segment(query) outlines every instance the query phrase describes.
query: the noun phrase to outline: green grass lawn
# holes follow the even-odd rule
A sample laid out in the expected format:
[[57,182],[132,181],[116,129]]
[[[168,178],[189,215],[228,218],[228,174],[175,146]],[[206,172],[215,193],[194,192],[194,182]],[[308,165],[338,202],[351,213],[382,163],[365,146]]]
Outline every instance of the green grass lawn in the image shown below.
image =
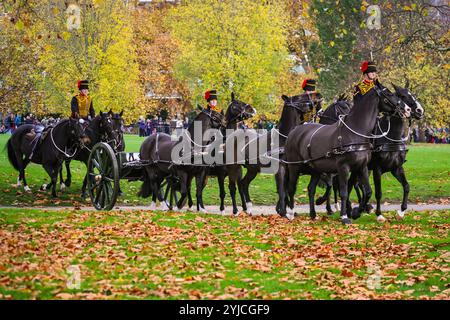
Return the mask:
[[[289,222],[276,216],[260,217],[207,215],[188,213],[134,211],[86,212],[81,211],[53,212],[32,209],[2,209],[0,213],[0,299],[222,299],[450,299],[450,235],[450,211],[422,212],[410,212],[402,222],[395,221],[393,211],[385,215],[391,221],[382,225],[376,223],[373,216],[364,216],[351,226],[342,226],[337,216],[314,222],[305,216]],[[80,288],[67,288],[70,265],[80,270]]]
[[[17,173],[8,162],[6,151],[4,147],[10,135],[0,135],[0,191],[0,205],[82,205],[80,195],[82,181],[85,171],[84,165],[77,161],[72,162],[73,184],[65,193],[59,193],[59,198],[55,200],[51,198],[49,193],[44,193],[37,191],[43,182],[49,183],[49,178],[41,166],[34,164],[29,165],[26,171],[28,183],[33,190],[32,194],[24,193],[22,188],[16,189]],[[417,144],[410,146],[405,168],[411,188],[410,201],[417,202],[432,200],[448,199],[450,192],[450,145]],[[250,188],[250,193],[254,203],[271,205],[275,203],[277,199],[273,175],[259,175],[252,184]],[[148,204],[150,199],[141,199],[136,196],[141,184],[140,182],[129,182],[122,179],[121,184],[124,195],[118,199],[118,203],[131,205],[136,204]],[[384,174],[383,179],[383,201],[399,201],[402,196],[402,187],[390,174]],[[218,204],[218,188],[216,179],[209,179],[204,196],[205,204]],[[126,135],[127,151],[138,152],[143,139],[136,136]],[[306,188],[309,178],[301,176],[297,196],[298,203],[306,203]],[[226,204],[230,206],[231,200],[227,194]],[[319,189],[317,194],[324,192]],[[87,201],[84,205],[90,205]]]

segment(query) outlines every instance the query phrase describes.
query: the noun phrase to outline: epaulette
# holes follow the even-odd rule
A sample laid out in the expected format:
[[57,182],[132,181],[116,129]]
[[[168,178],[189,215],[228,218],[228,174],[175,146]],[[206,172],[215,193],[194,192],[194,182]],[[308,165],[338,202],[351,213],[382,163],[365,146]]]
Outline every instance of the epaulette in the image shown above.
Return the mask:
[[363,95],[364,95],[372,89],[375,85],[376,84],[372,81],[369,82],[363,81],[357,85],[357,90]]

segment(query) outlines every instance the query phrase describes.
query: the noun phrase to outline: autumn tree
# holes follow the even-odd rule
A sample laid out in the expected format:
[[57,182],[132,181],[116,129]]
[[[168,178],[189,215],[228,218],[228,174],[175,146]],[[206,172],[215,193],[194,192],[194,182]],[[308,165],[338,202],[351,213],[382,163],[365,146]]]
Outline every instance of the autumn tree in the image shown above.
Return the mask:
[[359,74],[358,70],[360,62],[364,57],[355,49],[357,42],[358,28],[362,18],[362,14],[360,10],[361,5],[361,1],[349,0],[331,1],[313,0],[310,10],[310,14],[315,18],[319,41],[313,41],[310,46],[309,50],[314,67],[319,76],[319,87],[326,98],[330,99],[338,95],[349,88],[355,79],[355,74]]
[[138,69],[132,38],[131,16],[128,9],[123,1],[113,0],[86,0],[77,2],[43,1],[37,9],[37,15],[41,18],[34,26],[33,30],[41,49],[39,57],[39,65],[43,70],[43,76],[39,82],[39,87],[45,94],[45,107],[42,113],[55,112],[69,114],[70,110],[69,106],[71,97],[76,91],[76,83],[78,79],[88,79],[90,83],[90,89],[96,111],[113,109],[125,111],[125,120],[134,119],[137,99],[139,93],[137,89]]
[[25,111],[29,111],[31,107],[39,103],[40,95],[36,90],[34,77],[39,71],[36,65],[37,61],[32,40],[27,30],[33,23],[33,16],[32,11],[35,4],[31,1],[5,1],[0,2],[0,12],[3,14],[0,20],[0,110],[5,113],[9,110],[13,112]]
[[195,0],[184,1],[170,12],[168,23],[172,34],[179,44],[180,53],[176,61],[174,70],[177,78],[187,83],[190,93],[191,104],[204,103],[203,94],[205,90],[213,88],[217,89],[219,93],[219,105],[225,107],[232,91],[236,93],[238,98],[253,105],[259,110],[274,110],[275,106],[280,105],[279,97],[281,93],[278,81],[281,75],[289,72],[289,65],[287,45],[287,34],[285,26],[287,22],[286,8],[282,2],[275,1],[229,0]]
[[133,42],[137,55],[137,62],[139,66],[139,92],[138,103],[143,116],[147,113],[157,114],[164,109],[168,109],[173,115],[185,111],[189,106],[189,94],[183,82],[176,79],[174,75],[173,68],[174,62],[179,53],[178,45],[172,37],[167,27],[163,21],[171,7],[161,5],[144,8],[138,8],[133,11]]

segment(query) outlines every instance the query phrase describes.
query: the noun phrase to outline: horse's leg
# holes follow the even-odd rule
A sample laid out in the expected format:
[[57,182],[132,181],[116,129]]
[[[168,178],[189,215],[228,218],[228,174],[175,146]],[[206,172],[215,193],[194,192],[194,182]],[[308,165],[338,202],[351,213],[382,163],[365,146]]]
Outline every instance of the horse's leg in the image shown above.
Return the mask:
[[316,199],[315,205],[321,205],[328,200],[328,199],[330,195],[331,189],[331,185],[330,185],[327,183],[326,189],[324,195],[323,195]]
[[289,165],[288,168],[288,206],[289,208],[287,214],[286,212],[286,217],[291,221],[294,217],[295,195],[296,192],[299,175],[300,169],[299,171],[299,166],[295,165]]
[[402,184],[403,188],[403,198],[402,202],[401,209],[400,211],[397,211],[397,217],[401,219],[403,219],[405,212],[407,208],[408,197],[410,189],[409,183],[407,181],[403,167],[404,166],[401,166],[397,168],[391,171],[391,172],[396,179]]
[[51,165],[45,164],[44,167],[51,179],[52,195],[52,197],[57,197],[56,190],[56,184],[59,171],[59,168],[55,170]]
[[362,212],[364,212],[367,206],[367,204],[372,195],[372,191],[369,180],[369,175],[367,166],[363,166],[363,167],[360,171],[359,177],[360,187],[362,190],[362,196],[358,207],[354,209],[352,213],[352,217],[355,219],[360,217]]
[[252,213],[252,204],[251,199],[249,193],[249,187],[250,183],[254,180],[258,173],[258,171],[254,169],[256,168],[250,167],[247,170],[246,174],[242,180],[242,183],[241,183],[246,203],[247,211],[247,213],[251,215]]
[[204,188],[206,184],[206,170],[201,170],[200,173],[195,176],[196,180],[196,196],[198,212],[199,211],[203,213],[206,213],[206,209],[204,207],[202,194]]
[[347,213],[348,190],[348,181],[349,167],[346,165],[342,165],[338,167],[339,181],[340,192],[341,200],[341,212],[340,212],[342,223],[347,224],[351,224],[351,220],[348,218]]
[[327,183],[326,190],[326,194],[325,192],[326,198],[326,206],[327,214],[329,215],[333,215],[334,212],[333,211],[331,207],[331,191],[333,182],[333,178],[332,180],[331,178],[329,182],[332,184]]
[[348,217],[352,218],[352,204],[350,200],[351,191],[352,191],[355,186],[355,190],[356,189],[359,187],[357,185],[359,184],[358,177],[356,173],[352,172],[350,175],[350,178],[347,179],[347,195],[348,195],[346,203],[346,213]]
[[386,220],[383,216],[381,211],[381,207],[382,189],[381,182],[382,172],[380,167],[375,167],[373,171],[373,179],[375,188],[376,206],[376,211],[377,221],[381,222],[385,222]]
[[178,172],[178,176],[180,179],[181,190],[180,191],[181,195],[179,200],[177,204],[177,210],[181,210],[183,208],[188,192],[188,188],[187,190],[189,176],[186,172],[180,171]]
[[333,187],[334,197],[335,207],[336,211],[340,211],[340,205],[338,200],[339,184],[339,180],[338,176],[334,176],[333,179]]
[[23,163],[22,163],[20,175],[22,178],[21,180],[23,181],[24,189],[27,192],[31,192],[31,190],[28,185],[26,181],[25,173],[25,169],[30,162],[31,161],[27,158],[26,157],[24,161],[23,159]]
[[326,207],[327,213],[328,215],[332,215],[333,213],[331,206],[330,198],[333,180],[333,178],[332,178],[325,180],[326,179],[321,180],[326,183],[326,189],[324,195],[320,196],[315,202],[316,205],[320,205],[326,202]]
[[225,188],[225,174],[224,170],[220,169],[219,170],[220,172],[218,173],[217,178],[219,187],[220,205],[220,210],[221,214],[224,214],[225,212],[224,200],[226,195]]
[[60,185],[60,191],[64,191],[66,187],[66,186],[63,179],[63,166],[61,165],[59,169]]
[[237,166],[230,166],[228,170],[229,186],[230,195],[232,200],[233,212],[236,215],[238,212],[236,201],[236,185],[239,175],[239,171]]
[[[189,211],[193,211],[193,202],[191,190],[193,176],[190,175],[188,178],[187,185],[187,189],[188,205],[188,209]],[[199,206],[197,202],[197,211],[199,210]]]
[[315,220],[316,218],[315,203],[314,198],[316,190],[317,185],[320,179],[320,175],[314,174],[312,175],[311,176],[310,181],[308,185],[308,193],[310,209],[310,216],[312,220]]
[[[150,184],[152,189],[153,197],[153,198],[158,199],[160,203],[160,207],[162,211],[168,211],[169,207],[165,198],[163,194],[162,186],[164,179],[165,178],[161,178],[156,174],[154,174],[154,178],[150,178],[151,184]],[[149,175],[149,177],[152,177],[152,175]],[[156,208],[156,203],[155,206]]]
[[276,210],[279,215],[282,216],[286,216],[286,190],[285,185],[286,167],[283,165],[281,163],[278,171],[275,175],[276,186],[277,188],[278,198]]
[[70,164],[71,160],[70,159],[66,159],[68,160],[65,160],[65,164],[67,177],[66,176],[65,185],[68,187],[70,187],[71,183],[71,177],[72,177],[70,168]]
[[242,187],[242,166],[238,166],[238,170],[237,172],[238,176],[237,183],[238,190],[241,198],[242,206],[243,211],[247,212],[247,204],[246,195],[245,197],[244,191]]

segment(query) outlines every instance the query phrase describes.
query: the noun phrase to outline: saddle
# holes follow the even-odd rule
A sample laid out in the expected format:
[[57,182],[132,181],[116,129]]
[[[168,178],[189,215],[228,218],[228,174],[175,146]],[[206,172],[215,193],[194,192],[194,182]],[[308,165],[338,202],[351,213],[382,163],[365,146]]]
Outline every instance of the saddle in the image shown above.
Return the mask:
[[34,126],[34,128],[32,128],[30,132],[25,135],[28,140],[30,140],[30,144],[32,147],[32,151],[29,158],[32,159],[33,156],[36,150],[41,143],[43,141],[44,141],[48,134],[52,126],[45,127],[43,126]]

